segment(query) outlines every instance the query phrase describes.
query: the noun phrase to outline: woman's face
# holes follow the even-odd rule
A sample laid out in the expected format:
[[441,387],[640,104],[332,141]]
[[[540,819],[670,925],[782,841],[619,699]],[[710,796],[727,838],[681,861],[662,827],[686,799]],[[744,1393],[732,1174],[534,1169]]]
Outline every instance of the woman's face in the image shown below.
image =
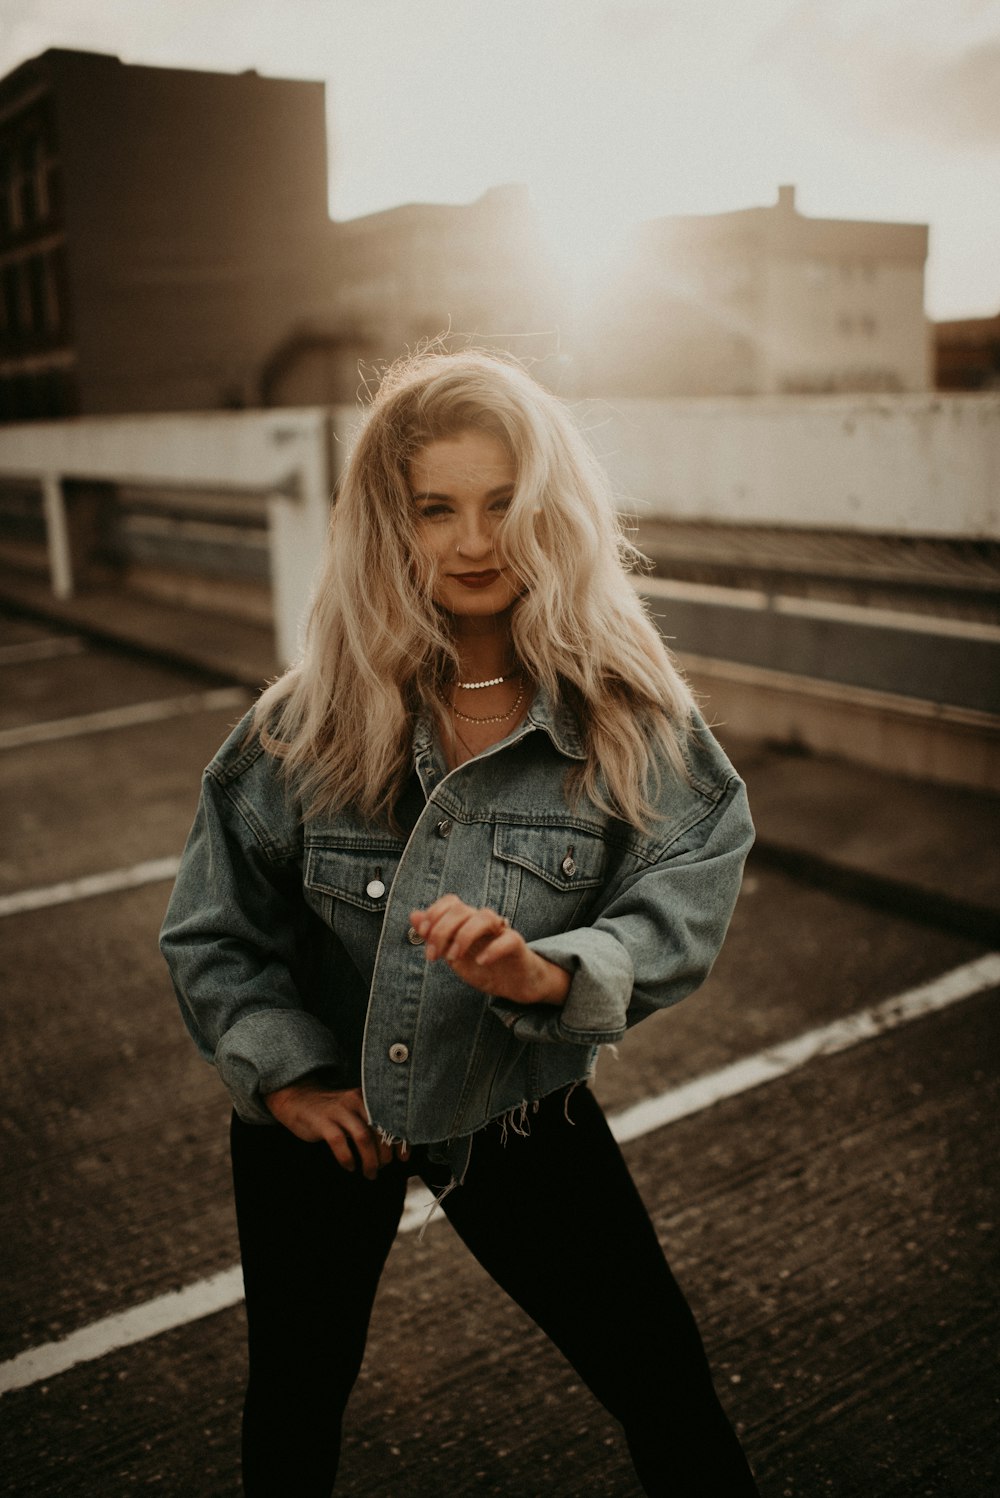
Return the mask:
[[519,595],[518,583],[508,572],[498,545],[498,530],[513,495],[516,477],[515,467],[503,444],[496,437],[471,431],[433,441],[420,450],[408,466],[407,476],[416,509],[418,542],[434,573],[433,598],[443,608],[456,616],[487,617],[507,610]]

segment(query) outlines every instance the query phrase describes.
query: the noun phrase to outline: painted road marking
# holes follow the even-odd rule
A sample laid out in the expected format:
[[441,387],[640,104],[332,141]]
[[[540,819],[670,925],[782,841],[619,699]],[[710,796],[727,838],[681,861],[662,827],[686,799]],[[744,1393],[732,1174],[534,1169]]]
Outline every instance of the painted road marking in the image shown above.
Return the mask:
[[[796,1070],[819,1056],[834,1054],[1000,983],[1000,953],[992,953],[874,1006],[812,1030],[629,1107],[609,1120],[614,1136],[621,1145]],[[434,1199],[424,1187],[409,1193],[400,1230],[417,1227]]]
[[[1000,952],[993,952],[860,1012],[815,1029],[630,1107],[609,1120],[616,1138],[621,1144],[795,1071],[816,1058],[840,1052],[1000,984]],[[129,1310],[105,1317],[59,1340],[26,1351],[0,1365],[0,1395],[57,1376],[73,1367],[238,1304],[243,1296],[241,1268],[237,1265],[178,1291],[166,1293]],[[399,1231],[407,1232],[420,1228],[435,1204],[432,1195],[423,1186],[410,1189]]]
[[0,666],[15,665],[64,656],[83,654],[88,646],[84,639],[74,636],[66,637],[52,637],[17,643],[0,647]]
[[51,885],[16,892],[0,897],[0,918],[83,899],[135,888],[151,883],[172,880],[176,877],[180,863],[180,856],[172,856],[143,862],[130,867],[87,876]]
[[152,702],[134,704],[70,718],[32,724],[0,731],[0,749],[15,749],[43,742],[77,737],[82,735],[131,727],[185,715],[220,709],[245,707],[250,699],[246,689],[229,687]]

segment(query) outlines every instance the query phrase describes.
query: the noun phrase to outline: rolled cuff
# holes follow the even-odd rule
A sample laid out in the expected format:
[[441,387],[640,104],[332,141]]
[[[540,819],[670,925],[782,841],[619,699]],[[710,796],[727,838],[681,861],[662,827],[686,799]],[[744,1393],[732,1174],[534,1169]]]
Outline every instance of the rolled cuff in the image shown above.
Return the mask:
[[571,973],[571,984],[563,1005],[523,1005],[511,1000],[492,997],[490,1007],[518,1038],[528,1041],[557,1041],[586,1045],[616,1042],[625,1034],[634,978],[633,963],[625,947],[609,934],[586,926],[530,942],[529,949]]
[[342,1062],[334,1035],[319,1019],[306,1011],[268,1009],[248,1014],[224,1033],[215,1052],[214,1063],[233,1100],[236,1111],[245,1122],[274,1124],[274,1118],[263,1101],[264,1095],[291,1084],[308,1073],[321,1068],[337,1069]]

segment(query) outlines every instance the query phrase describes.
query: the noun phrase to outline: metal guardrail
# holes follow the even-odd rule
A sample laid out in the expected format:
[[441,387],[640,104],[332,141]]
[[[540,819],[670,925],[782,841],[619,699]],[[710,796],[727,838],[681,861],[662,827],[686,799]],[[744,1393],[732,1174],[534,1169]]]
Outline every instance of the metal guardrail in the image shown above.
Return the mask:
[[687,653],[819,681],[899,696],[941,707],[963,709],[975,714],[1000,715],[1000,625],[809,598],[651,578],[638,586]]
[[[325,536],[339,440],[349,432],[350,418],[322,409],[164,416],[91,418],[0,427],[0,478],[39,485],[52,592],[63,600],[73,595],[80,547],[74,532],[74,500],[66,480],[116,484],[130,490],[165,486],[189,497],[188,515],[160,514],[159,545],[183,550],[199,523],[194,496],[209,491],[220,497],[253,496],[266,520],[266,548],[244,536],[241,557],[246,571],[259,576],[264,553],[273,593],[277,653],[289,662],[296,653],[301,615],[309,598],[315,561]],[[131,544],[150,546],[156,527],[147,508],[145,523],[135,527]],[[231,548],[233,537],[215,532],[216,545]],[[231,564],[237,550],[224,553]]]
[[[359,412],[335,409],[100,419],[0,428],[0,479],[19,480],[13,529],[45,539],[53,593],[66,600],[75,590],[75,528],[87,497],[76,492],[81,480],[116,487],[114,544],[134,566],[221,576],[238,585],[232,596],[245,604],[257,583],[261,618],[273,617],[278,659],[293,660],[339,467]],[[663,576],[638,580],[661,627],[737,731],[774,736],[851,754],[851,714],[869,736],[868,756],[911,751],[900,735],[923,736],[927,747],[909,756],[913,766],[961,783],[993,786],[1000,733],[1000,622],[984,608],[969,618],[967,600],[950,613],[921,601],[927,612],[880,607],[773,585],[739,587],[740,568],[725,561],[723,585]],[[34,506],[23,497],[36,485]],[[756,526],[744,530],[749,546]],[[812,550],[823,544],[816,530]]]

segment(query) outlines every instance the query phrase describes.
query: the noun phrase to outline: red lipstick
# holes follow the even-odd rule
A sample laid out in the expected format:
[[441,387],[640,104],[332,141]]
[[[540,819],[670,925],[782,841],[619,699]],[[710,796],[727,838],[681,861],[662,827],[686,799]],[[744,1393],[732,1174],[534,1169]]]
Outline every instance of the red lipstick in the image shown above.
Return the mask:
[[495,583],[501,576],[500,570],[495,569],[463,574],[451,574],[451,578],[466,587],[474,589],[478,588],[483,589]]

